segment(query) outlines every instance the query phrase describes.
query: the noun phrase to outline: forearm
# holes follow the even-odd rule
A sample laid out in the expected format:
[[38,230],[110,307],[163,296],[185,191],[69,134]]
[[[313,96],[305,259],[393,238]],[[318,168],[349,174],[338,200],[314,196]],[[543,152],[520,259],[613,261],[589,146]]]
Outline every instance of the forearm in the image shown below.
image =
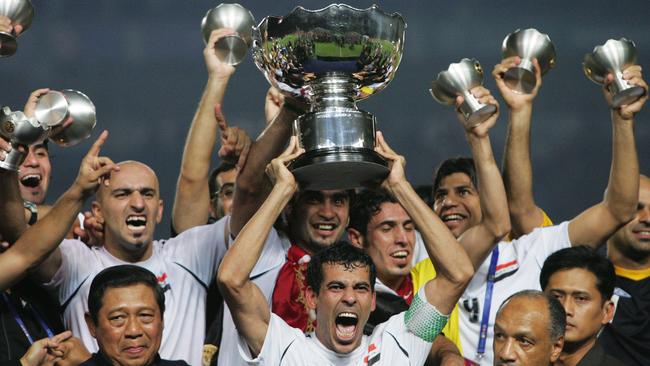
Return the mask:
[[608,185],[605,196],[604,203],[615,219],[621,223],[624,223],[632,219],[635,213],[638,200],[639,184],[639,168],[634,135],[634,119],[624,120],[616,111],[612,111],[613,133],[613,150],[612,163]]
[[207,223],[209,214],[209,187],[208,183],[211,160],[216,142],[216,138],[218,131],[218,125],[214,113],[214,106],[222,102],[224,93],[228,82],[228,78],[210,78],[206,85],[188,134],[184,149],[181,167],[176,190],[174,205],[172,211],[172,220],[175,230],[179,233],[189,228]]
[[528,233],[543,222],[543,214],[534,201],[531,158],[530,153],[530,134],[532,114],[532,106],[527,105],[516,110],[511,110],[509,120],[503,164],[503,177],[514,234],[518,236]]
[[27,223],[25,219],[23,201],[20,195],[17,172],[3,169],[0,169],[0,236],[9,243],[14,243],[27,227]]
[[434,341],[431,348],[429,356],[425,365],[437,365],[441,366],[464,365],[464,360],[459,350],[454,343],[449,340],[448,338],[441,334]]

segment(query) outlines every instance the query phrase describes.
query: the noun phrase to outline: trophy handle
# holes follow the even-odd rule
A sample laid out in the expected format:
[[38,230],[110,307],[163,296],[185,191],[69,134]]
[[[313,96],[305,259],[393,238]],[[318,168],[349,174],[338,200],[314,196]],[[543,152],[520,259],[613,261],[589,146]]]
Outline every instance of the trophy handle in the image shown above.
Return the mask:
[[17,50],[17,43],[16,38],[13,34],[5,32],[0,32],[0,57],[8,57],[14,54]]

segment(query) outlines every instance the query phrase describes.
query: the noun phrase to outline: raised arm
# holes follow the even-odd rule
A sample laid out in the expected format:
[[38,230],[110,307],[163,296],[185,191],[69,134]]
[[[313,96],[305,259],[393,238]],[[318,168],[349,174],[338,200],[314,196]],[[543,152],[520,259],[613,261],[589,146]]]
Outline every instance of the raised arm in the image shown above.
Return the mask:
[[234,33],[232,29],[223,28],[213,31],[203,51],[208,77],[199,105],[190,127],[184,149],[180,172],[177,184],[175,199],[172,211],[172,223],[174,231],[180,233],[194,226],[204,225],[208,221],[210,204],[208,182],[210,164],[216,141],[219,127],[215,113],[215,108],[222,103],[225,91],[230,78],[236,72],[234,67],[220,61],[216,55],[215,44],[222,37]]
[[236,189],[233,204],[233,212],[230,223],[231,235],[236,236],[249,219],[257,210],[268,195],[271,185],[267,177],[262,173],[269,163],[283,151],[291,134],[293,121],[303,113],[304,107],[294,100],[288,98],[284,98],[282,106],[278,112],[275,106],[280,99],[275,91],[270,90],[266,97],[266,105],[265,109],[267,121],[275,114],[274,118],[251,146],[246,161],[239,172],[236,183]]
[[273,224],[293,195],[297,188],[293,175],[286,169],[286,164],[301,154],[302,150],[298,149],[296,138],[292,137],[288,149],[280,156],[272,161],[267,170],[267,174],[276,180],[271,192],[259,209],[242,229],[234,243],[228,250],[224,257],[220,267],[217,279],[222,294],[232,314],[233,320],[239,333],[246,341],[253,355],[257,356],[261,351],[270,320],[270,307],[261,291],[249,278],[250,274],[262,252],[264,244]]
[[[603,201],[585,211],[572,220],[569,225],[569,237],[572,245],[587,245],[595,247],[601,244],[619,228],[634,217],[638,200],[639,188],[639,169],[634,134],[634,115],[640,111],[648,98],[648,87],[642,76],[640,66],[631,66],[624,71],[623,75],[629,84],[641,86],[645,89],[645,93],[640,99],[629,105],[624,105],[619,108],[611,110],[613,133],[612,164],[608,184]],[[605,86],[604,93],[609,106],[611,104],[611,96]],[[612,82],[612,75],[608,75],[608,81]]]
[[[23,275],[28,269],[33,268],[47,258],[49,259],[37,268],[37,274],[40,280],[45,282],[50,280],[60,265],[61,261],[60,253],[56,249],[67,233],[86,199],[94,193],[98,187],[102,178],[114,170],[120,169],[108,158],[99,156],[100,149],[109,134],[105,130],[93,145],[82,161],[78,175],[71,187],[60,197],[48,215],[26,230],[15,243],[4,253],[0,255],[0,288],[4,289]],[[49,258],[47,256],[56,251]]]
[[[478,268],[488,255],[492,249],[510,230],[510,223],[506,195],[502,178],[494,157],[489,136],[489,131],[495,124],[499,114],[498,110],[490,118],[476,126],[465,129],[465,135],[471,150],[474,161],[477,177],[477,181],[482,217],[480,222],[463,233],[459,239],[461,244],[467,252],[475,268]],[[477,87],[472,90],[472,94],[482,103],[498,106],[496,99],[484,87]],[[464,122],[464,117],[457,112],[459,121]],[[462,97],[458,97],[457,106],[463,102]]]
[[542,226],[544,219],[544,214],[535,202],[533,191],[533,175],[530,154],[530,131],[532,116],[533,102],[541,86],[542,79],[539,65],[536,59],[534,60],[536,79],[536,86],[530,94],[515,93],[506,86],[503,78],[506,71],[520,63],[521,59],[516,56],[505,59],[493,69],[493,75],[497,86],[509,110],[509,116],[503,162],[503,176],[512,226],[511,237],[515,238],[529,233],[536,228]]
[[452,234],[441,220],[419,196],[407,180],[404,173],[405,159],[390,148],[384,139],[382,134],[378,131],[376,151],[389,162],[390,172],[383,185],[398,201],[410,216],[421,234],[428,254],[437,272],[436,278],[428,282],[425,286],[427,300],[443,314],[450,314],[462,293],[474,274],[472,265],[466,253]]

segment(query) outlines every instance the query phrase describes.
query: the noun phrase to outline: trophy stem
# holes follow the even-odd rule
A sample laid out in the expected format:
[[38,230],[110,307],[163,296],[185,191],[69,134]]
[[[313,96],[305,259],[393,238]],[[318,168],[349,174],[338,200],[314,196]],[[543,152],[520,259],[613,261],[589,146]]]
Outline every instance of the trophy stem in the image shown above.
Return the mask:
[[9,33],[5,32],[0,32],[0,57],[7,57],[12,55],[16,52],[17,48],[17,44],[15,36]]
[[26,153],[22,153],[17,149],[12,149],[6,156],[4,161],[0,161],[0,168],[11,171],[18,171],[20,166],[26,157]]
[[614,74],[614,78],[613,82],[609,85],[609,89],[613,97],[612,103],[612,107],[617,108],[623,105],[629,104],[635,101],[645,93],[645,91],[642,87],[629,85],[625,79],[623,79],[623,75],[621,71],[616,71]]
[[335,72],[331,72],[317,78],[308,85],[311,91],[313,100],[311,112],[320,111],[332,108],[344,108],[357,109],[355,100],[356,92],[356,85],[353,78],[346,74]]

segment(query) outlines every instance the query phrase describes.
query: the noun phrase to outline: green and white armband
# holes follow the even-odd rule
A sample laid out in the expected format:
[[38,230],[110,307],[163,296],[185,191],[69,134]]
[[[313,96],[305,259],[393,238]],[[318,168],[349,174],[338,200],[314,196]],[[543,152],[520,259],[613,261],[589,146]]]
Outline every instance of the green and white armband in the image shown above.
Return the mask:
[[411,304],[404,317],[406,327],[409,331],[425,341],[432,342],[439,335],[449,319],[449,315],[444,315],[427,301],[423,286],[415,296]]

